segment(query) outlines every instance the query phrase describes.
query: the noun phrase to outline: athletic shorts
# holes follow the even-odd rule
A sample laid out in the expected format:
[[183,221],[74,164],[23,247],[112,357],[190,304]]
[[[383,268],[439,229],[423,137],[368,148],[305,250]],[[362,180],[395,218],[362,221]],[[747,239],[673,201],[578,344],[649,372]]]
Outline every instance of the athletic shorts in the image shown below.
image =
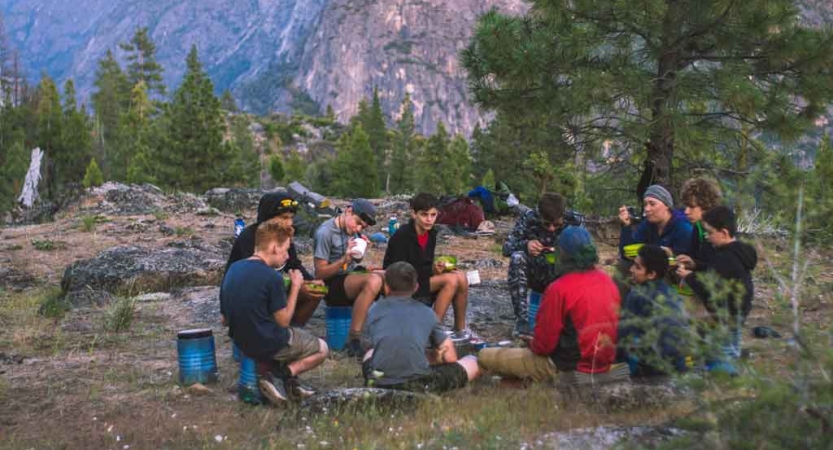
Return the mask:
[[[344,273],[332,277],[325,281],[328,291],[324,299],[325,303],[329,306],[352,306],[356,300],[348,298],[345,287],[345,281],[347,277],[352,275],[361,276],[371,276],[371,274],[357,273],[347,274],[349,273]],[[382,293],[380,289],[377,299],[381,296]]]
[[371,384],[373,380],[372,373],[372,357],[362,363],[362,371],[365,379],[368,386],[372,385],[384,388],[391,389],[405,390],[419,392],[441,393],[464,387],[468,381],[468,376],[466,371],[461,364],[453,363],[443,364],[431,366],[431,373],[427,375],[418,377],[401,383],[393,384],[383,384],[378,382]]

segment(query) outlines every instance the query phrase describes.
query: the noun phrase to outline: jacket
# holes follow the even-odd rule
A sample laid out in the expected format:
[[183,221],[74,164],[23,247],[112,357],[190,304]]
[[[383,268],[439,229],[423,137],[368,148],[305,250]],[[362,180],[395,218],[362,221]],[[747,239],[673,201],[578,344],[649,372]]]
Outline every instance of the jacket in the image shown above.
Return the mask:
[[383,262],[383,267],[386,268],[396,262],[405,261],[411,264],[417,271],[419,284],[418,289],[414,296],[416,298],[428,298],[430,294],[430,279],[433,274],[433,263],[437,239],[437,232],[435,227],[428,231],[429,236],[427,245],[424,251],[418,244],[416,229],[413,219],[404,226],[399,228],[391,237],[388,243]]
[[620,233],[620,257],[624,259],[624,246],[636,243],[641,243],[653,245],[663,246],[671,248],[674,254],[688,254],[691,244],[692,226],[683,213],[674,209],[671,219],[664,229],[661,235],[657,232],[657,226],[645,220],[640,223],[634,231],[630,226],[623,226]]
[[[715,314],[722,308],[727,309],[731,317],[739,316],[744,320],[751,310],[754,287],[751,273],[757,265],[757,252],[751,245],[736,240],[726,245],[715,248],[715,253],[709,264],[709,270],[695,272],[688,275],[685,280],[710,313]],[[716,298],[712,295],[714,291],[720,291],[725,288],[725,282],[738,284],[742,289],[741,293],[732,289],[726,298]]]

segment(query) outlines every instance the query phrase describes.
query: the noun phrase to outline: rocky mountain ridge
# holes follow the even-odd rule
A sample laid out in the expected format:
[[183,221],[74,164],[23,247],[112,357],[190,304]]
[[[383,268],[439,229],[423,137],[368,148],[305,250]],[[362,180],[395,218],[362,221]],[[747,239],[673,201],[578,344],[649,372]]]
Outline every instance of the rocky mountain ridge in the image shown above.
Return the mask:
[[0,9],[11,44],[20,49],[29,77],[46,72],[61,82],[72,77],[84,102],[89,100],[99,59],[110,49],[118,50],[118,43],[127,41],[138,27],[146,27],[157,48],[157,57],[165,69],[164,82],[173,89],[180,81],[185,67],[185,57],[192,44],[197,46],[204,65],[219,92],[229,88],[244,108],[255,113],[324,110],[329,104],[342,122],[354,114],[361,99],[370,95],[374,86],[378,86],[385,111],[395,117],[405,93],[410,93],[415,105],[417,125],[423,133],[432,133],[441,120],[453,132],[469,133],[483,116],[468,101],[465,79],[456,57],[466,43],[478,15],[494,7],[510,13],[522,13],[528,6],[521,0],[458,0],[452,3],[439,0],[250,0],[239,2],[228,0],[77,1],[71,4],[63,0],[0,0]]

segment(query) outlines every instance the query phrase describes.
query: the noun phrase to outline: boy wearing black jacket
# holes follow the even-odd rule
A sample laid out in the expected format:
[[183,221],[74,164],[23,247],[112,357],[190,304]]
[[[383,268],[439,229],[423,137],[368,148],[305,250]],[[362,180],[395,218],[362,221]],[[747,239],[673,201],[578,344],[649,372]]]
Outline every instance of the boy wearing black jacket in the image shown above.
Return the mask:
[[681,195],[685,210],[686,216],[693,226],[689,251],[685,254],[676,255],[677,262],[691,270],[698,271],[705,271],[708,267],[708,261],[713,257],[715,250],[708,238],[702,223],[704,213],[720,204],[722,200],[722,194],[720,188],[714,181],[703,178],[694,178],[686,181],[683,186]]
[[[722,345],[724,356],[730,360],[739,358],[741,353],[742,325],[751,310],[754,290],[751,272],[757,264],[757,253],[753,247],[736,239],[736,222],[734,213],[728,207],[720,206],[711,209],[703,215],[703,226],[708,236],[708,240],[716,250],[709,262],[709,269],[704,272],[693,272],[681,264],[676,271],[692,289],[711,314],[719,320],[728,316],[729,340]],[[716,298],[715,292],[726,293],[722,297]]]
[[425,193],[420,193],[411,198],[412,220],[391,236],[385,255],[383,265],[386,269],[395,262],[404,261],[409,263],[416,269],[418,276],[418,287],[414,297],[432,307],[439,321],[442,321],[450,305],[454,305],[454,332],[466,332],[466,314],[468,291],[468,283],[465,273],[457,270],[446,271],[445,263],[434,263],[437,233],[434,226],[438,213],[436,196]]
[[[226,273],[232,264],[237,261],[251,257],[255,251],[255,236],[257,228],[262,224],[268,221],[281,220],[291,224],[297,210],[298,202],[282,190],[265,194],[259,200],[257,222],[245,228],[235,240],[226,267]],[[290,270],[299,270],[303,276],[304,282],[301,286],[298,299],[298,304],[292,319],[293,326],[302,327],[309,321],[321,300],[325,294],[310,291],[307,287],[307,283],[324,285],[322,281],[316,279],[303,267],[293,241],[289,243],[288,258],[285,264],[280,270],[283,274],[288,274]]]

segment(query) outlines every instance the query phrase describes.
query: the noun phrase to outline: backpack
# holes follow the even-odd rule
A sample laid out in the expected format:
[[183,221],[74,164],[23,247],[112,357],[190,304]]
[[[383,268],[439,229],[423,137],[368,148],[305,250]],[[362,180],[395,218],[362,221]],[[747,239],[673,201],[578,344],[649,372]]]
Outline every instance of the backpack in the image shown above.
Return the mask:
[[460,196],[441,202],[437,222],[452,227],[457,227],[462,228],[468,231],[474,231],[485,219],[483,211],[480,206],[476,204],[472,198]]

